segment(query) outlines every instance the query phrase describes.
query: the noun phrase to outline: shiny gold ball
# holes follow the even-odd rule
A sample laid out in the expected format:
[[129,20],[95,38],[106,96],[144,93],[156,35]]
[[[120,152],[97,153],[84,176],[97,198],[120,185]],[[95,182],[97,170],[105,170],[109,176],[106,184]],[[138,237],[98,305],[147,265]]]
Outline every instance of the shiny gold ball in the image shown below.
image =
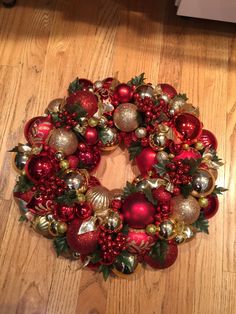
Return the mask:
[[50,234],[54,237],[58,236],[59,235],[58,226],[58,221],[54,220],[53,220],[49,222],[48,230]]
[[105,127],[107,125],[108,121],[106,117],[105,116],[101,116],[99,119],[98,126],[101,127]]
[[46,111],[48,113],[58,113],[63,107],[65,103],[65,99],[61,98],[56,98],[58,99],[53,99],[48,105]]
[[61,169],[63,169],[64,170],[69,168],[69,161],[67,160],[61,160],[59,164]]
[[198,171],[193,175],[192,184],[193,188],[192,195],[196,197],[204,197],[212,193],[214,189],[215,185],[215,179],[211,172],[205,169],[198,169]]
[[150,224],[146,226],[146,230],[145,230],[147,234],[152,235],[154,235],[158,230],[157,226],[153,224]]
[[147,133],[147,129],[143,127],[140,127],[135,130],[135,134],[137,138],[144,138],[145,137]]
[[159,132],[158,133],[154,133],[150,134],[149,139],[149,143],[151,147],[155,150],[163,150],[165,147],[168,140],[165,134],[166,133]]
[[114,264],[114,268],[112,270],[116,275],[120,277],[124,278],[126,277],[122,275],[130,275],[137,271],[138,265],[139,265],[137,256],[127,252],[122,255],[123,261],[120,260],[115,262]]
[[169,240],[175,237],[176,232],[175,229],[175,225],[174,221],[170,220],[165,220],[161,222],[159,226],[159,234],[158,234],[161,239]]
[[169,157],[168,153],[167,153],[163,151],[159,151],[156,156],[157,161],[163,163],[163,162],[168,160],[169,158]]
[[105,228],[110,230],[116,232],[122,227],[122,222],[120,216],[117,212],[110,210],[104,220],[104,226]]
[[202,142],[199,142],[195,143],[195,148],[200,151],[205,148],[204,147],[204,146]]
[[124,132],[130,132],[135,130],[139,125],[139,114],[137,108],[137,106],[131,103],[123,103],[118,106],[115,110],[113,117],[114,122],[116,127],[120,130]]
[[66,223],[64,222],[58,222],[57,226],[57,230],[60,235],[65,234],[67,230],[67,228],[68,228]]
[[78,145],[78,141],[77,137],[73,131],[69,130],[69,131],[64,128],[53,129],[51,136],[49,138],[48,145],[52,148],[63,153],[67,156],[73,154],[76,150]]
[[88,121],[88,125],[92,127],[96,127],[98,125],[99,121],[97,118],[93,117],[91,117]]
[[167,155],[169,156],[168,157],[171,159],[172,159],[176,156],[175,155],[171,153]]
[[100,129],[99,134],[99,139],[101,140],[102,144],[103,145],[99,148],[103,151],[111,151],[115,150],[118,146],[119,142],[118,141],[118,134],[116,129],[114,128],[109,128],[108,127]]
[[86,198],[84,194],[77,192],[77,201],[82,204],[83,203],[86,201]]
[[32,226],[35,231],[40,234],[48,238],[51,238],[51,234],[49,232],[49,221],[48,221],[46,216],[35,216],[32,222]]
[[181,195],[177,195],[179,196],[176,196],[171,199],[171,203],[172,217],[179,221],[183,221],[186,224],[191,224],[195,222],[198,218],[200,214],[200,206],[197,200],[192,196],[191,195],[186,198]]
[[184,150],[188,150],[189,149],[189,145],[185,143],[185,144],[182,145],[182,147]]
[[64,158],[65,157],[63,153],[59,151],[55,153],[55,156],[57,160],[62,161]]
[[86,198],[87,202],[91,203],[92,206],[95,211],[103,210],[109,208],[110,202],[110,193],[108,189],[102,186],[97,186],[89,188],[86,194]]
[[64,180],[70,190],[71,189],[75,190],[79,193],[85,193],[88,187],[88,182],[86,177],[82,171],[78,170],[69,170],[66,174],[64,178]]
[[203,197],[202,197],[198,199],[198,202],[201,208],[206,208],[207,207],[209,203],[207,198]]

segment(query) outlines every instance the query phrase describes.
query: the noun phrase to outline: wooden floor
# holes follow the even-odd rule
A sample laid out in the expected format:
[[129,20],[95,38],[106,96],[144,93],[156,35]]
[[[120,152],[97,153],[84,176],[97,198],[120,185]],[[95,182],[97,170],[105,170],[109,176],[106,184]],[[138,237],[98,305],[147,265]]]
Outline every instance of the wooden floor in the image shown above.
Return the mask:
[[[0,132],[1,136],[0,175],[1,220],[0,229],[0,313],[9,314],[15,313],[82,314],[132,314],[171,313],[192,314],[232,314],[236,312],[236,114],[236,25],[217,22],[180,18],[175,15],[174,1],[136,0],[18,0],[18,5],[12,9],[0,8]],[[19,212],[12,198],[15,174],[12,168],[12,156],[7,151],[19,142],[24,142],[23,133],[24,123],[32,117],[42,113],[51,99],[64,96],[69,82],[77,76],[94,80],[112,75],[118,70],[120,81],[127,81],[134,75],[144,71],[151,82],[167,82],[174,85],[180,92],[186,92],[191,102],[200,107],[201,116],[206,128],[211,130],[217,135],[219,142],[219,154],[226,162],[220,172],[218,184],[231,189],[220,200],[220,211],[210,222],[210,236],[198,235],[196,241],[181,246],[178,260],[172,268],[162,271],[145,270],[131,280],[109,279],[105,284],[101,276],[88,271],[77,270],[77,263],[58,258],[54,254],[49,241],[37,235],[24,224],[18,222]],[[118,150],[108,158],[104,158],[97,174],[108,188],[121,188],[127,179],[133,179],[134,169],[128,164],[127,157]]]

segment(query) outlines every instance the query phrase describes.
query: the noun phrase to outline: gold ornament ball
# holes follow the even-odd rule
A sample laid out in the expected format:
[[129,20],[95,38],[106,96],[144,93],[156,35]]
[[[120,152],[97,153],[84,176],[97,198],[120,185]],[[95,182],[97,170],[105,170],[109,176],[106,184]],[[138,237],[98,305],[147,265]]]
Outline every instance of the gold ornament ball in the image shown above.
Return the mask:
[[58,161],[62,161],[65,157],[63,153],[59,151],[55,153],[55,156]]
[[[139,264],[137,256],[127,252],[126,253],[122,255],[122,260],[123,261],[119,260],[114,263],[114,268],[111,270],[118,276],[124,278],[126,278],[130,275],[136,272]],[[129,267],[127,266],[128,264],[129,266]],[[128,276],[126,276],[127,274]]]
[[58,226],[58,221],[54,220],[50,221],[49,224],[48,229],[50,234],[54,237],[58,236],[59,235]]
[[146,230],[145,230],[147,234],[152,235],[156,233],[158,229],[156,225],[152,224],[150,224],[146,226]]
[[120,130],[124,132],[129,132],[133,131],[138,127],[139,123],[139,114],[137,110],[137,106],[131,103],[123,103],[118,106],[115,110],[113,117],[114,123],[116,127]]
[[115,128],[111,128],[107,127],[106,128],[102,128],[99,132],[99,137],[102,143],[102,146],[99,148],[103,151],[110,151],[115,150],[118,146],[118,136],[117,131]]
[[215,179],[211,172],[205,169],[198,169],[198,171],[194,174],[193,178],[192,183],[193,188],[192,195],[196,197],[204,197],[212,193],[214,189],[215,185]]
[[67,160],[61,160],[59,164],[61,169],[63,169],[64,170],[69,168],[69,161]]
[[52,148],[63,153],[67,156],[72,154],[76,151],[78,144],[77,136],[76,136],[74,132],[70,130],[66,130],[65,128],[59,128],[53,130],[48,142],[48,145]]
[[122,226],[122,222],[120,216],[117,212],[113,211],[109,211],[107,216],[106,216],[104,220],[104,224],[105,228],[106,228],[112,231],[117,232]]
[[149,136],[149,142],[151,147],[155,150],[162,150],[164,149],[167,142],[167,138],[165,134],[166,133],[159,132],[158,133],[154,133]]
[[182,147],[184,150],[188,150],[189,149],[189,145],[186,143],[182,145]]
[[51,234],[49,232],[49,222],[46,216],[35,216],[32,222],[32,226],[35,231],[40,234],[48,238],[51,238]]
[[58,99],[53,99],[48,105],[46,110],[47,114],[48,112],[51,113],[58,113],[63,107],[65,103],[65,100],[62,98],[56,98]]
[[174,221],[170,220],[165,220],[161,222],[159,226],[159,237],[162,239],[169,240],[175,237],[176,234],[175,225]]
[[179,221],[183,221],[186,224],[191,224],[195,222],[198,218],[200,214],[200,206],[198,202],[194,197],[190,195],[186,198],[181,195],[179,195],[172,198],[170,203],[172,212],[172,217]]
[[163,151],[159,151],[156,156],[157,161],[163,163],[163,162],[168,160],[169,158],[169,157],[168,153],[167,153]]
[[67,224],[64,222],[59,222],[57,225],[57,230],[59,234],[65,234],[67,230]]
[[209,203],[207,198],[203,197],[202,197],[200,198],[199,198],[198,202],[201,208],[206,208],[207,207]]
[[110,193],[108,189],[102,186],[96,186],[89,189],[88,190],[86,194],[86,199],[92,206],[95,211],[103,210],[109,208],[110,202]]
[[83,172],[79,170],[75,170],[73,171],[69,170],[66,174],[64,178],[64,180],[70,190],[71,189],[75,190],[79,193],[85,193],[88,187],[88,182],[86,177]]
[[96,127],[98,125],[99,121],[97,118],[93,117],[91,117],[88,121],[88,125],[92,127]]
[[205,148],[204,147],[204,146],[202,142],[198,142],[195,144],[195,148],[200,151]]
[[147,133],[147,129],[143,127],[140,127],[135,130],[135,134],[137,138],[144,138],[145,137]]

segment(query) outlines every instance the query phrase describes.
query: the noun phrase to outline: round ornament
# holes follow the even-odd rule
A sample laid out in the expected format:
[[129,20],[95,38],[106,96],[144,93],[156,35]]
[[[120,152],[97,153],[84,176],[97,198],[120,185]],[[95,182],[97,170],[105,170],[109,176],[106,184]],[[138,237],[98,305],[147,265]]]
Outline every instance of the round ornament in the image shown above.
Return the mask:
[[67,185],[69,189],[75,190],[80,193],[85,193],[88,187],[88,181],[86,176],[85,173],[79,170],[73,170],[75,171],[68,170],[64,178],[64,180]]
[[194,197],[190,195],[186,198],[181,195],[179,195],[172,198],[170,203],[171,207],[172,215],[173,218],[179,221],[183,221],[186,224],[191,224],[195,222],[198,218],[200,214],[200,206],[198,202]]
[[104,210],[105,209],[109,208],[110,202],[110,193],[108,189],[100,185],[101,186],[95,186],[89,189],[86,194],[86,200],[91,204],[93,209],[96,211]]
[[44,155],[32,155],[27,161],[25,166],[25,170],[27,177],[31,180],[36,183],[42,178],[44,178],[48,177],[53,174],[54,170],[54,166],[51,160],[48,156]]
[[144,229],[138,229],[130,228],[128,233],[126,242],[127,248],[128,251],[133,254],[144,255],[151,250],[151,249],[155,242],[155,237],[154,239],[153,235],[148,234]]
[[56,98],[58,99],[53,99],[48,105],[46,111],[48,113],[58,113],[63,107],[65,103],[65,100],[62,98]]
[[148,85],[142,85],[140,86],[135,90],[135,94],[138,94],[143,100],[145,97],[152,98],[154,95],[154,90],[152,86]]
[[190,142],[194,140],[200,136],[202,128],[202,125],[199,119],[195,116],[191,114],[187,113],[180,113],[175,119],[175,128],[180,138],[184,141]]
[[137,106],[131,103],[123,103],[118,106],[115,111],[113,117],[115,126],[120,130],[124,132],[130,132],[136,129],[139,125],[139,116],[137,108]]
[[139,170],[142,175],[146,174],[149,170],[151,170],[153,166],[156,162],[156,152],[151,148],[145,148],[140,152],[142,153],[138,154],[136,158],[135,158],[137,166],[138,166]]
[[113,98],[120,103],[125,103],[129,102],[132,98],[133,94],[133,89],[128,85],[123,83],[118,85],[117,85],[114,91]]
[[65,107],[68,111],[74,105],[75,105],[79,104],[86,112],[88,117],[91,117],[97,112],[98,108],[98,100],[96,96],[96,95],[89,91],[85,90],[80,90],[70,95],[66,100],[66,105]]
[[214,189],[215,185],[215,179],[211,172],[205,169],[198,169],[198,171],[194,174],[192,184],[193,190],[192,195],[196,197],[203,197],[208,195],[212,193]]
[[70,130],[66,130],[65,128],[57,128],[59,129],[54,129],[49,138],[48,145],[56,151],[60,151],[61,152],[67,156],[73,154],[77,150],[78,142],[77,138],[74,132]]
[[99,134],[99,138],[101,141],[100,149],[103,151],[111,151],[115,150],[118,146],[119,143],[118,138],[118,134],[116,129],[115,128],[111,128],[108,127],[100,129]]
[[134,273],[135,273],[138,268],[139,263],[138,262],[137,256],[133,255],[129,253],[125,253],[127,254],[123,255],[123,261],[116,261],[114,264],[114,269],[111,270],[119,277],[126,278],[128,274],[128,276],[129,276]]
[[206,207],[202,207],[201,210],[203,213],[205,218],[208,219],[212,218],[217,212],[219,207],[219,201],[217,195],[212,194],[207,196],[206,197],[208,204]]

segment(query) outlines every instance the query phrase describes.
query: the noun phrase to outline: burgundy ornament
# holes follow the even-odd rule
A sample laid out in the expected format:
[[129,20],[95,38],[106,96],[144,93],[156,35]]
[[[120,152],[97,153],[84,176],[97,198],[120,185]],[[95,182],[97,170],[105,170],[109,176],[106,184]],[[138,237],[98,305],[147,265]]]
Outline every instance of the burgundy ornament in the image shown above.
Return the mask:
[[132,194],[125,199],[121,210],[123,214],[124,220],[131,228],[143,229],[144,228],[149,224],[150,224],[154,221],[155,209],[153,205],[149,202],[147,200],[144,194],[138,192]]
[[93,84],[90,80],[86,79],[82,79],[84,78],[80,79],[79,80],[79,85],[83,91],[92,91],[93,89]]
[[59,205],[55,212],[55,215],[58,220],[66,222],[73,220],[75,218],[77,211],[77,205],[73,205],[67,206],[69,205]]
[[75,170],[78,166],[79,162],[79,158],[78,157],[74,155],[69,155],[71,156],[67,156],[67,159],[69,163],[69,167],[70,169]]
[[66,105],[66,109],[70,110],[70,105],[79,104],[80,104],[82,108],[86,110],[88,118],[89,117],[91,117],[97,112],[98,108],[98,100],[96,96],[91,92],[89,91],[80,90],[70,95],[66,100],[67,104]]
[[70,224],[68,227],[67,236],[67,242],[71,249],[81,254],[87,255],[92,253],[92,252],[96,250],[99,233],[98,229],[80,234],[79,235],[80,228],[83,222],[83,221],[78,219],[74,219]]
[[190,147],[188,150],[184,150],[179,154],[175,156],[173,160],[175,161],[187,159],[197,159],[201,158],[201,154],[195,149]]
[[26,123],[24,130],[24,134],[28,142],[33,146],[40,146],[44,144],[49,136],[50,132],[54,127],[51,121],[51,117],[50,115],[46,117],[41,117],[43,116],[33,118]]
[[153,165],[156,164],[156,153],[153,149],[149,148],[144,148],[140,154],[138,154],[135,160],[141,174],[143,175],[145,174],[152,169]]
[[87,219],[91,217],[93,213],[93,211],[89,203],[84,203],[80,205],[76,210],[76,214],[79,219],[83,220]]
[[161,89],[163,93],[167,95],[170,99],[174,98],[177,94],[177,93],[176,89],[172,86],[168,84],[163,83],[165,84],[160,84]]
[[170,202],[172,195],[171,197],[171,193],[166,190],[164,186],[160,186],[159,188],[155,189],[152,190],[153,197],[158,201],[158,204],[168,204]]
[[41,178],[45,178],[48,177],[53,174],[54,170],[54,167],[52,161],[49,156],[39,155],[34,155],[28,159],[25,166],[25,170],[27,177],[35,183],[37,183]]
[[117,85],[114,91],[114,92],[113,96],[115,100],[116,100],[120,103],[126,103],[130,101],[132,99],[133,95],[133,89],[128,85],[123,83],[118,85]]
[[201,133],[202,128],[202,124],[199,119],[195,116],[191,114],[187,113],[180,113],[176,118],[174,123],[175,127],[176,130],[180,138],[185,141],[191,142],[199,137]]
[[217,149],[218,145],[217,139],[216,138],[214,134],[208,130],[204,129],[203,128],[201,135],[200,140],[203,144],[205,147],[212,148],[215,150]]
[[82,149],[79,148],[76,153],[77,158],[78,156],[79,162],[79,168],[83,168],[91,171],[95,169],[99,164],[101,158],[99,149],[95,146],[88,146],[84,145]]
[[15,197],[24,201],[27,203],[31,200],[34,194],[35,193],[31,190],[24,192],[13,192],[14,197]]
[[95,145],[97,143],[98,139],[98,132],[96,128],[88,126],[86,129],[84,136],[85,139],[87,144],[90,145]]
[[102,82],[103,85],[101,86],[105,89],[109,89],[111,88],[113,83],[118,81],[114,78],[110,77],[107,78],[102,81]]
[[143,255],[148,253],[153,245],[155,241],[155,238],[152,236],[147,234],[144,229],[134,229],[130,228],[128,233],[127,236],[126,244],[127,250],[128,251],[133,254]]
[[212,194],[207,196],[206,197],[208,201],[208,206],[204,208],[201,208],[201,210],[204,214],[204,216],[206,219],[210,219],[211,218],[217,213],[219,206],[219,201],[217,196]]

